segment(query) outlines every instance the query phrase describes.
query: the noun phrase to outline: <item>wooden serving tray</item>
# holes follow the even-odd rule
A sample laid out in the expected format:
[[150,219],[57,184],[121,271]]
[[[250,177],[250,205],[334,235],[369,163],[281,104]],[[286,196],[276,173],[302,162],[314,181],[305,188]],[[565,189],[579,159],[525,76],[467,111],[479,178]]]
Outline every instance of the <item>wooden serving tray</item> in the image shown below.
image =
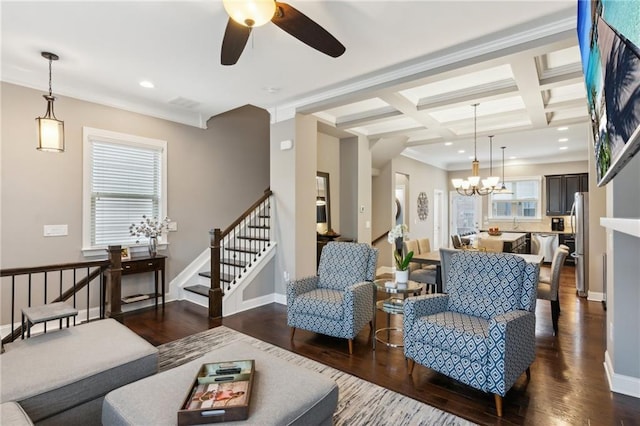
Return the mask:
[[193,383],[178,413],[178,426],[244,420],[248,418],[249,406],[254,376],[255,366],[254,360],[238,360],[203,364],[195,378]]

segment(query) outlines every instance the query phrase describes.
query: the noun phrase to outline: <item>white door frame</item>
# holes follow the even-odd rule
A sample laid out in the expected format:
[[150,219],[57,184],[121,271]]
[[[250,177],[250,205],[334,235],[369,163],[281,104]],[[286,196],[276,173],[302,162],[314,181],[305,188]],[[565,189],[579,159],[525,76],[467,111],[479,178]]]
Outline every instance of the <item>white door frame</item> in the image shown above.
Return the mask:
[[446,223],[444,211],[444,191],[440,189],[435,189],[433,199],[433,215],[434,225],[432,250],[438,250],[439,248],[449,246],[445,242],[445,233]]

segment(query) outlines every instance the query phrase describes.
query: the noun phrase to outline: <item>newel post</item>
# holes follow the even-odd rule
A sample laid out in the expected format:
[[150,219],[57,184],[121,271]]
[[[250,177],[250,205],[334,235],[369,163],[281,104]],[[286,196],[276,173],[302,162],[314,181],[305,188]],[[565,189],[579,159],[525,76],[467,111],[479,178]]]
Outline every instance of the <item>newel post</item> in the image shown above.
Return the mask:
[[108,246],[108,253],[110,265],[106,272],[107,276],[107,297],[108,303],[107,316],[122,322],[123,318],[123,313],[121,307],[121,279],[122,275],[121,254],[121,245]]
[[220,254],[222,238],[221,237],[221,230],[217,228],[213,230],[210,230],[211,247],[211,258],[210,262],[211,266],[211,282],[209,292],[209,318],[214,319],[222,318],[222,298],[223,294],[220,282]]

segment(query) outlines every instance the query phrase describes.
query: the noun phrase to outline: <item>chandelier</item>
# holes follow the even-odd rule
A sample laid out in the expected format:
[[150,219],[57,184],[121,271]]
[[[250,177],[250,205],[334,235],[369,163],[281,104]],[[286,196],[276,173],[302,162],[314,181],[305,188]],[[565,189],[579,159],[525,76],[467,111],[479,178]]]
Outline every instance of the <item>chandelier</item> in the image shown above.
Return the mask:
[[[461,195],[469,196],[476,195],[480,195],[485,196],[493,192],[496,188],[499,181],[499,177],[491,176],[485,179],[482,179],[482,187],[479,186],[481,179],[479,173],[479,162],[477,158],[477,109],[478,103],[472,104],[474,108],[474,159],[472,163],[472,175],[465,180],[461,179],[452,179],[452,183],[457,192]],[[492,175],[492,156],[490,151],[490,174]],[[489,136],[490,140],[490,149],[492,149],[492,140],[493,136]]]

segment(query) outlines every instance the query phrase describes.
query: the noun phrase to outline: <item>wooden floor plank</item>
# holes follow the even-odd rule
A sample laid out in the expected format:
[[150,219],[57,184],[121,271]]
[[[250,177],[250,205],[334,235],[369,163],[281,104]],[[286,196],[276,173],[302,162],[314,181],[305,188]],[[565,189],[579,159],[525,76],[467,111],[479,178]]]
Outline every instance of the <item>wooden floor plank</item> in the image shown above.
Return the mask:
[[[539,300],[536,312],[537,319],[536,330],[537,357],[531,368],[531,382],[523,374],[504,398],[504,415],[501,420],[496,417],[493,397],[421,366],[417,364],[411,377],[407,373],[405,360],[401,349],[386,348],[378,343],[376,352],[372,351],[370,331],[367,326],[355,339],[353,356],[349,356],[347,341],[297,329],[293,343],[289,339],[289,329],[286,324],[286,305],[271,304],[225,318],[221,321],[207,320],[207,309],[184,301],[168,303],[164,310],[148,309],[125,315],[124,323],[153,344],[158,345],[223,324],[238,331],[318,361],[480,424],[526,425],[549,425],[553,424],[630,425],[640,424],[640,404],[636,398],[610,392],[603,366],[606,343],[605,310],[600,302],[591,302],[576,296],[574,269],[568,266],[563,269],[561,280],[561,311],[558,336],[553,335],[549,302]],[[378,313],[377,326],[381,327],[386,321],[383,313]],[[394,316],[391,323],[401,326],[401,316]]]

